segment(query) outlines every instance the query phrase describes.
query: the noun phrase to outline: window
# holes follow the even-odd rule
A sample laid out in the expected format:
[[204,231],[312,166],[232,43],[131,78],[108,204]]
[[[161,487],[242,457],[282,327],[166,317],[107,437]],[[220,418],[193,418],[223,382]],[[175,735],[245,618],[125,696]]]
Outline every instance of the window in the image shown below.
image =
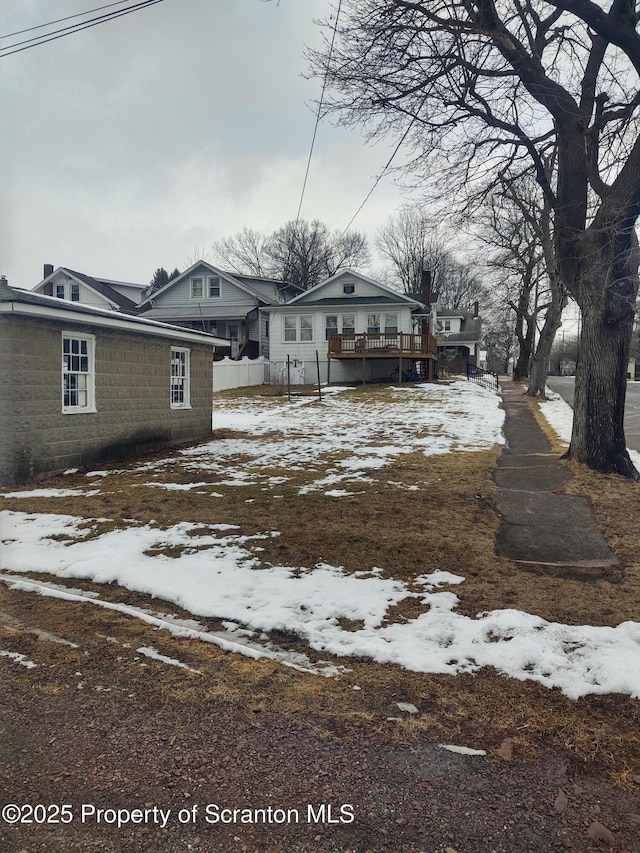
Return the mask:
[[94,364],[95,338],[89,335],[82,335],[74,333],[62,332],[62,413],[71,413],[95,412],[95,368]]
[[285,342],[293,342],[297,340],[297,317],[284,317],[284,338]]
[[65,297],[65,285],[63,284],[59,284],[55,286],[55,296],[60,299],[64,299]]
[[398,329],[398,314],[385,314],[385,333],[397,333]]
[[301,316],[284,316],[284,342],[293,342],[297,341],[304,342],[308,342],[313,341],[313,315],[305,315]]
[[221,295],[221,282],[219,276],[214,276],[208,278],[208,294],[210,298],[219,298]]
[[80,284],[71,284],[71,301],[80,301]]
[[302,316],[300,319],[300,340],[304,342],[305,341],[313,341],[313,318],[310,316]]
[[227,329],[227,335],[230,340],[237,342],[239,339],[239,323],[229,323]]
[[330,335],[338,333],[338,315],[329,315],[325,317],[325,332],[326,340],[328,340]]
[[170,376],[170,404],[171,408],[190,408],[190,351],[186,349],[171,347],[171,353]]
[[355,294],[355,283],[351,282],[345,282],[343,285],[343,295],[351,295]]
[[341,320],[342,318],[342,334],[355,334],[355,314],[343,314]]
[[451,331],[451,320],[443,320],[443,330],[446,331]]
[[190,285],[191,289],[191,298],[198,299],[202,299],[204,296],[204,281],[202,277],[195,277],[190,279],[191,283]]
[[381,329],[380,320],[380,314],[369,314],[367,321],[367,332],[371,334],[379,334]]

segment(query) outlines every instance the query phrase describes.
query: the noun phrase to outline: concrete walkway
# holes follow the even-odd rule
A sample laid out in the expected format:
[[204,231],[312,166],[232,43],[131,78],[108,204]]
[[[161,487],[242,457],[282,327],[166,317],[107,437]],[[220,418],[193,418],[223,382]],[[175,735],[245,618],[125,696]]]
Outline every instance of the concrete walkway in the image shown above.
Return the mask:
[[557,493],[572,477],[570,469],[561,462],[537,422],[520,387],[508,379],[501,379],[500,385],[506,417],[504,427],[506,443],[494,476],[497,487],[497,508],[502,520],[496,539],[496,553],[510,560],[527,564],[528,568],[553,575],[592,578],[597,578],[607,570],[618,565],[619,561],[602,536],[595,528],[589,504],[585,498]]

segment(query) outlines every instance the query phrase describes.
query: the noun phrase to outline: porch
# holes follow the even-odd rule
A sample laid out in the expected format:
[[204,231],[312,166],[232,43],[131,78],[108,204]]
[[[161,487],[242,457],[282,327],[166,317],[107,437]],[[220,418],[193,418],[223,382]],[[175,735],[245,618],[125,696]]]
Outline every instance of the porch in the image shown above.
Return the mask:
[[435,376],[435,367],[437,360],[437,344],[435,336],[425,333],[383,332],[385,333],[333,334],[328,335],[328,381],[330,381],[331,359],[361,359],[363,381],[366,385],[366,364],[369,359],[384,359],[398,361],[394,366],[398,373],[398,381],[403,382],[404,360],[410,360],[412,369],[418,362],[418,374],[424,379],[433,380]]

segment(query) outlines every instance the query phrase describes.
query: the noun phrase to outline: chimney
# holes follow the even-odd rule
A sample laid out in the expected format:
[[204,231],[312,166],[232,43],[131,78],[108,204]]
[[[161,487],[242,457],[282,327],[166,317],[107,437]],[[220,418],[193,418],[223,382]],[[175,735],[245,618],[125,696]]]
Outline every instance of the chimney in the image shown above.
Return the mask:
[[54,266],[51,264],[44,264],[43,273],[43,278],[45,279],[52,274],[54,270]]
[[431,302],[431,270],[423,270],[421,274],[421,290],[422,300],[427,310],[430,310]]
[[8,286],[8,281],[5,275],[0,275],[0,285],[4,285]]
[[479,303],[480,302],[476,301],[473,304],[473,317],[476,318],[479,316]]
[[[431,272],[428,270],[423,270],[421,274],[421,297],[427,312],[431,311]],[[430,322],[425,316],[421,323],[421,330],[422,334],[428,334],[430,331]]]

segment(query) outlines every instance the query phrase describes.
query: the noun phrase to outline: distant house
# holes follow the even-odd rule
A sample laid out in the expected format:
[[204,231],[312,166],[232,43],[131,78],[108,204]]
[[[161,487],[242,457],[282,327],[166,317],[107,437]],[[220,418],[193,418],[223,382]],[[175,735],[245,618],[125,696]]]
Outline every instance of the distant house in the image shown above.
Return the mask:
[[461,309],[451,309],[437,305],[436,333],[438,348],[438,367],[440,375],[466,373],[467,364],[476,366],[480,364],[480,345],[482,338],[482,322],[478,312],[478,303],[475,303],[473,311]]
[[4,278],[0,281],[0,484],[21,484],[48,473],[141,451],[204,439],[210,435],[212,424],[212,350],[226,341],[210,335],[164,324],[140,317],[9,287]]
[[267,310],[280,305],[300,292],[299,288],[282,281],[237,274],[221,270],[204,261],[200,261],[156,291],[146,292],[138,307],[146,317],[220,335],[230,341],[226,351],[217,350],[218,355],[229,355],[233,358],[263,356],[268,359],[270,348],[270,330]]
[[99,278],[64,267],[53,268],[51,264],[44,264],[44,279],[34,288],[32,292],[96,307],[133,313],[145,289],[144,285]]
[[288,359],[298,381],[317,382],[316,352],[318,358],[321,382],[365,382],[397,378],[402,381],[403,375],[417,373],[424,378],[434,378],[437,354],[429,295],[422,301],[392,289],[352,270],[343,270],[312,288],[299,294],[285,304],[265,309],[270,319],[272,380],[284,372]]

